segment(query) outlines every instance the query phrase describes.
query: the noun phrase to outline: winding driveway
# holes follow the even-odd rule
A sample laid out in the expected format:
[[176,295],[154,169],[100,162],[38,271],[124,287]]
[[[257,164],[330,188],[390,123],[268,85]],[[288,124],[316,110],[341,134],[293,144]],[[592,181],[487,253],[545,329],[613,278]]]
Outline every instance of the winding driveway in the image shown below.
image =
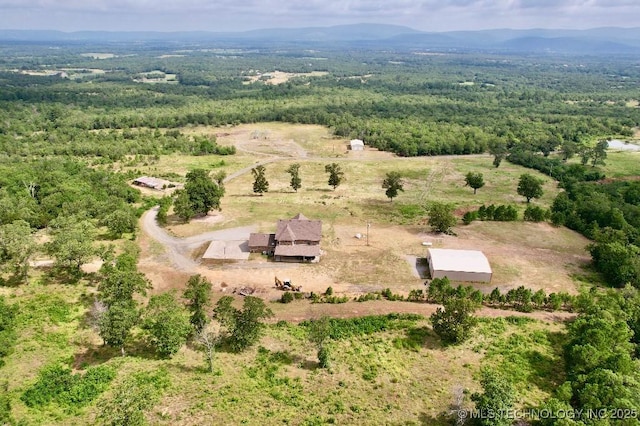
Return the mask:
[[145,212],[142,217],[141,226],[143,231],[150,237],[164,246],[167,255],[170,261],[176,269],[190,273],[195,273],[200,263],[193,260],[189,255],[190,252],[205,243],[214,240],[218,240],[227,241],[248,239],[251,232],[255,232],[256,227],[251,226],[231,228],[222,230],[209,232],[185,238],[180,238],[169,235],[166,231],[159,226],[156,219],[159,207],[155,207]]

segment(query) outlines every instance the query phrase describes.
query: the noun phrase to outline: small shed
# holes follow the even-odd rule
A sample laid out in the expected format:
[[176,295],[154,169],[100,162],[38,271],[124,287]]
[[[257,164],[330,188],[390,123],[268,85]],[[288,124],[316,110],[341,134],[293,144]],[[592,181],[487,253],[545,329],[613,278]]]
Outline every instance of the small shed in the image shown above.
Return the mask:
[[492,269],[486,256],[481,251],[471,250],[439,249],[431,248],[427,250],[427,257],[431,278],[442,278],[446,277],[453,281],[482,282],[490,282],[492,278]]
[[363,151],[364,149],[364,141],[363,141],[359,139],[354,139],[350,141],[350,149],[353,151]]

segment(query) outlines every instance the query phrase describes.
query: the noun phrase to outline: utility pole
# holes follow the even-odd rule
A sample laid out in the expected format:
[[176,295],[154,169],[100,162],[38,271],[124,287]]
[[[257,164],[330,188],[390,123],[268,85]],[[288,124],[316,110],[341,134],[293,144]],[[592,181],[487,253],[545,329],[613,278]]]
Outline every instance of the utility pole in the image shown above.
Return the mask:
[[367,222],[367,226],[366,239],[366,245],[369,246],[369,236],[370,222]]

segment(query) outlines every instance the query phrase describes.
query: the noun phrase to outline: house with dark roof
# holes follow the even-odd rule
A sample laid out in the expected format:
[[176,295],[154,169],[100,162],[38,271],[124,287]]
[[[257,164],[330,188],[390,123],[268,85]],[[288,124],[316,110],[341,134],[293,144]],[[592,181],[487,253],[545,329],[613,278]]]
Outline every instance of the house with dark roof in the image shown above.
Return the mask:
[[320,255],[320,244],[322,229],[322,222],[319,220],[310,220],[300,213],[289,220],[278,220],[275,234],[267,234],[251,233],[249,241],[249,248],[251,252],[261,252],[273,256],[275,261],[292,262],[318,262]]

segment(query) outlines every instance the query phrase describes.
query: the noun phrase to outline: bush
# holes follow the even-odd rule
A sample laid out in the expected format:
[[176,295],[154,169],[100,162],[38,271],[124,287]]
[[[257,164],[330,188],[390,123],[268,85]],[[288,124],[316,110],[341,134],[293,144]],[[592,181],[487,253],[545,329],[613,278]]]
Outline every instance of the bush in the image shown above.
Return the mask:
[[323,345],[318,351],[317,355],[320,369],[321,368],[325,368],[326,369],[330,368],[330,350],[327,345]]
[[281,297],[280,300],[280,302],[285,304],[287,303],[291,303],[294,299],[294,295],[290,292],[284,292]]
[[524,221],[541,222],[546,220],[551,216],[549,211],[538,206],[528,206],[524,213]]
[[462,220],[465,225],[468,225],[478,218],[478,212],[474,211],[467,211],[463,216]]
[[[483,205],[475,212],[467,212],[470,213],[475,214],[474,221],[476,217],[481,220],[500,221],[516,221],[518,218],[518,211],[514,206],[510,205],[501,205],[495,206],[493,204],[487,207]],[[463,217],[463,221],[466,219]]]
[[30,408],[45,406],[50,403],[55,402],[69,410],[82,407],[88,404],[104,391],[115,376],[115,371],[109,366],[89,367],[84,375],[71,373],[71,369],[60,365],[52,365],[41,370],[38,375],[38,380],[22,394],[21,399]]

